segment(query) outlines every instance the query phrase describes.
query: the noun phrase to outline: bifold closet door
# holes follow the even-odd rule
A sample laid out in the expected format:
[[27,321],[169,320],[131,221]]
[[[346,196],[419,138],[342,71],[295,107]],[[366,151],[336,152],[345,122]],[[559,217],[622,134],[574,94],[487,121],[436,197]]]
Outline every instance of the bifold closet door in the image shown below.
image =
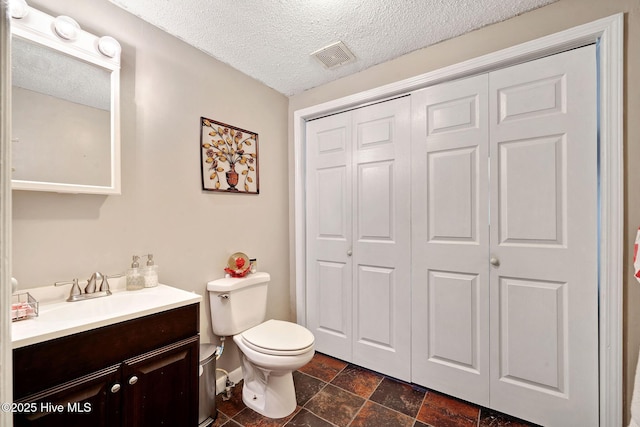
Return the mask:
[[410,346],[411,330],[410,240],[410,97],[403,97],[308,122],[307,128],[307,324],[315,335],[317,350],[403,380],[411,380]]
[[352,315],[353,311],[352,258],[349,254],[352,249],[352,159],[351,140],[351,113],[342,113],[308,122],[306,128],[306,213],[307,243],[306,248],[307,268],[306,275],[307,327],[314,333],[316,350],[350,362],[352,356]]
[[481,75],[420,90],[412,94],[413,133],[412,138],[412,262],[413,297],[412,302],[412,349],[413,381],[451,395],[486,406],[489,402],[489,348],[488,179],[488,76]]
[[598,426],[598,248],[597,91],[595,46],[588,46],[474,77],[447,83],[415,92],[412,96],[413,120],[412,268],[413,304],[413,382],[549,427]]
[[598,210],[596,52],[592,45],[490,73],[491,240],[491,407],[548,426],[599,426],[598,373]]
[[409,96],[353,110],[353,175],[354,197],[353,201],[354,229],[353,259],[354,263],[354,321],[353,362],[361,366],[407,381],[411,380],[411,356],[410,351],[411,329],[411,274],[410,151],[410,101]]

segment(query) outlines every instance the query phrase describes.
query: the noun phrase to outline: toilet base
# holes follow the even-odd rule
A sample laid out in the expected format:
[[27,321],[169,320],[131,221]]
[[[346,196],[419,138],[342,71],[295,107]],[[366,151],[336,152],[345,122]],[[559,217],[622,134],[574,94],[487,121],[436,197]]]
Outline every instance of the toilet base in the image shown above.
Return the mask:
[[261,369],[257,369],[253,366],[247,367],[250,364],[243,360],[244,381],[242,393],[244,403],[248,407],[266,417],[271,418],[282,418],[287,416],[294,412],[297,406],[293,377],[291,371],[286,372],[269,371]]

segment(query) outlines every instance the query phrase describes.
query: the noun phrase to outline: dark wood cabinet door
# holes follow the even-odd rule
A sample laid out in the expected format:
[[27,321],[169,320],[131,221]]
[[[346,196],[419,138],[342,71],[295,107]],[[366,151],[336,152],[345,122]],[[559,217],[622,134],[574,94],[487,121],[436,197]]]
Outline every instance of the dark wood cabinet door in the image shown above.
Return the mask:
[[123,387],[124,391],[123,410],[123,426],[130,427],[166,426],[171,427],[196,427],[198,423],[198,375],[199,353],[199,338],[196,336],[125,361],[123,365]]
[[122,390],[120,386],[120,365],[115,365],[30,396],[17,400],[14,404],[15,413],[14,418],[14,426],[19,427],[114,427],[121,426],[121,408]]

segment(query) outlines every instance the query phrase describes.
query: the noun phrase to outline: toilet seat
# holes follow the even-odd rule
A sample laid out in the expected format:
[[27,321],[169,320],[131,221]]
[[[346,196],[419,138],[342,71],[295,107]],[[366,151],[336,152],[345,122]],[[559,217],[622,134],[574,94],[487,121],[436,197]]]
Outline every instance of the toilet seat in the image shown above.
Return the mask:
[[261,324],[251,328],[241,333],[242,342],[248,347],[256,351],[264,354],[288,356],[300,355],[307,352],[312,349],[315,341],[313,334],[305,328],[295,323],[271,319]]

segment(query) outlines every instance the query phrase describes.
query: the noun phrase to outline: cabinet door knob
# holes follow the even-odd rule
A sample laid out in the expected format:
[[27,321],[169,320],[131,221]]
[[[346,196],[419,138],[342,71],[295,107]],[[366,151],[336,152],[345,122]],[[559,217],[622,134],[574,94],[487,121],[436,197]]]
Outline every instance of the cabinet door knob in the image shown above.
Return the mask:
[[119,383],[115,383],[111,388],[110,390],[112,393],[116,393],[120,390],[121,386]]
[[500,266],[500,260],[496,257],[491,257],[490,259],[490,263],[491,265],[496,267]]
[[346,254],[348,255],[346,256],[350,256],[348,257],[352,256],[353,253],[351,249],[350,249],[348,250],[347,250]]
[[137,376],[133,376],[129,379],[128,383],[131,385],[135,384],[136,382],[137,384],[138,378]]

